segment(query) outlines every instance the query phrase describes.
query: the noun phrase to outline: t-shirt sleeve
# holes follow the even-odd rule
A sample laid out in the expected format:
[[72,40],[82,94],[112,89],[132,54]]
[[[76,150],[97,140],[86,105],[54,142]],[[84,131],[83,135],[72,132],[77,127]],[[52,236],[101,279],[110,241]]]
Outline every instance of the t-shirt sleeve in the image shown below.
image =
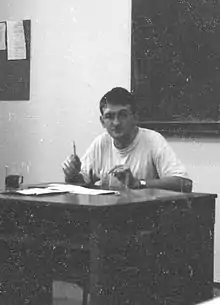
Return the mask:
[[96,139],[95,139],[87,150],[84,155],[81,159],[81,173],[83,176],[85,182],[87,183],[91,182],[90,175],[90,170],[92,170],[93,178],[95,180],[97,180],[100,156],[100,139],[98,138]]
[[157,138],[157,142],[154,148],[153,154],[154,164],[156,168],[159,178],[167,177],[172,176],[177,176],[185,178],[189,178],[189,177],[186,170],[184,166],[177,156],[172,148],[166,140],[161,134]]

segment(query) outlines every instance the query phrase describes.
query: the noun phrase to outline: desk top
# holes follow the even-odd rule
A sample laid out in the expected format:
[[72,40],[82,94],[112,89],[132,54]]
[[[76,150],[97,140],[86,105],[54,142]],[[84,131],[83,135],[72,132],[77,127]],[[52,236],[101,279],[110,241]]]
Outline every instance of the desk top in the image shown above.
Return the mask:
[[28,196],[0,193],[0,200],[11,201],[18,201],[27,202],[30,204],[52,205],[50,204],[56,205],[79,206],[87,206],[96,208],[99,207],[116,206],[127,205],[136,203],[140,204],[141,203],[163,202],[168,201],[185,200],[208,197],[216,198],[218,196],[215,194],[201,193],[182,193],[164,190],[154,189],[149,189],[135,190],[130,189],[126,190],[121,190],[118,195],[99,195],[95,196],[89,195],[79,195],[67,193],[68,194],[59,194],[36,196]]

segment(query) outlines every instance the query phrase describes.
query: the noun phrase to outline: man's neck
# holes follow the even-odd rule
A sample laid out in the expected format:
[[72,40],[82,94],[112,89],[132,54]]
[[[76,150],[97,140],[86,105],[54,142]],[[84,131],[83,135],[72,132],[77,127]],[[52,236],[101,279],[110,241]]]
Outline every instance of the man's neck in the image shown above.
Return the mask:
[[127,147],[132,143],[136,136],[138,132],[138,126],[135,126],[135,127],[132,131],[128,136],[118,140],[114,140],[114,144],[116,148],[121,149],[123,149]]

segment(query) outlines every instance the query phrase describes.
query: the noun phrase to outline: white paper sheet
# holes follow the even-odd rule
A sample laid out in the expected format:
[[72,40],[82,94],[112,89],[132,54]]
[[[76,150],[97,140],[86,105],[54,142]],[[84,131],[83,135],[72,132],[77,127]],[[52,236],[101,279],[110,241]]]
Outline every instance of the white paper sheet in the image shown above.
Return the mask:
[[48,188],[29,188],[31,189],[27,189],[12,191],[15,193],[22,195],[36,195],[34,196],[41,195],[46,195],[55,194],[66,193],[65,191],[55,190]]
[[26,59],[26,47],[24,31],[23,22],[22,20],[20,21],[7,21],[7,48],[8,60],[15,60]]
[[108,190],[96,189],[86,188],[81,186],[69,184],[50,184],[49,183],[48,188],[56,190],[65,191],[71,193],[78,194],[95,195],[112,194],[119,194],[119,192],[112,190]]
[[0,50],[5,50],[6,48],[5,37],[5,33],[6,29],[5,22],[0,22]]
[[17,194],[29,196],[33,196],[58,194],[71,193],[76,194],[93,195],[118,194],[119,194],[119,192],[112,190],[91,189],[80,186],[69,184],[49,184],[48,186],[44,187],[36,187],[18,190],[10,190],[6,193],[11,194]]

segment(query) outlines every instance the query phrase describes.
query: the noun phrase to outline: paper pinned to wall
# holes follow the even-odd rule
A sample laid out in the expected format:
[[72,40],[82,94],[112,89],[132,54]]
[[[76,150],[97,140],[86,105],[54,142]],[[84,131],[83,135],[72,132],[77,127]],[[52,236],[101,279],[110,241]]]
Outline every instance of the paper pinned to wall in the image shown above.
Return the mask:
[[0,50],[5,50],[6,48],[5,37],[5,33],[6,29],[5,22],[0,22]]
[[7,21],[7,50],[8,60],[15,60],[26,59],[26,47],[24,29],[22,20],[18,21]]

